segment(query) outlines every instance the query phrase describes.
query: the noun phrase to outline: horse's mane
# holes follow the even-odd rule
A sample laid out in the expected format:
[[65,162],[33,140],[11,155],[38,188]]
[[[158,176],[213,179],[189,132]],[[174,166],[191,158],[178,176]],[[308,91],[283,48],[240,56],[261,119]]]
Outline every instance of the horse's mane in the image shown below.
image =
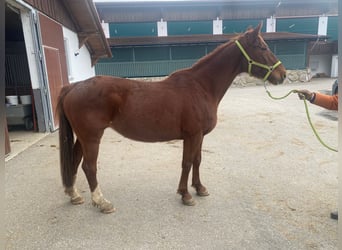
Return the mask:
[[198,60],[192,67],[196,67],[197,65],[201,64],[205,61],[206,61],[211,57],[216,54],[221,52],[223,50],[228,47],[241,37],[244,34],[238,34],[232,38],[228,41],[222,44],[217,47],[212,51],[203,57]]

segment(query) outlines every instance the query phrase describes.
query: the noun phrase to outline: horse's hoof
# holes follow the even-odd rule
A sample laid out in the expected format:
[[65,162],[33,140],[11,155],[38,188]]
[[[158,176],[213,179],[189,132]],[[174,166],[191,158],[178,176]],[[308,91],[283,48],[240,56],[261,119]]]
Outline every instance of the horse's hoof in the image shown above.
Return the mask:
[[111,205],[111,206],[104,208],[103,207],[100,211],[105,214],[109,214],[115,212],[116,209]]
[[194,206],[196,203],[194,199],[193,198],[187,199],[182,198],[182,201],[184,205],[189,206]]
[[197,191],[197,195],[200,196],[209,196],[209,192],[205,189],[203,190]]
[[84,198],[80,196],[73,198],[70,199],[70,200],[73,205],[79,205],[84,203]]
[[98,204],[93,201],[92,204],[95,207],[99,208],[101,213],[108,214],[115,212],[116,209],[115,209],[111,203],[107,201],[103,202],[100,204]]

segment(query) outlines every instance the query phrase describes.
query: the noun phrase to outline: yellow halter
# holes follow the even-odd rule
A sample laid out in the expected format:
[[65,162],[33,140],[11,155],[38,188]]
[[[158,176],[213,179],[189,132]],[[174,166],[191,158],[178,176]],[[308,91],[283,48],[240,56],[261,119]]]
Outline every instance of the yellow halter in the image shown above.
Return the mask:
[[249,75],[251,75],[252,65],[254,65],[263,68],[267,70],[267,72],[263,79],[265,82],[269,76],[275,68],[279,66],[281,63],[281,61],[276,62],[273,66],[269,66],[261,63],[259,63],[251,59],[238,40],[235,41],[236,44],[239,48],[242,53],[248,62],[248,71]]

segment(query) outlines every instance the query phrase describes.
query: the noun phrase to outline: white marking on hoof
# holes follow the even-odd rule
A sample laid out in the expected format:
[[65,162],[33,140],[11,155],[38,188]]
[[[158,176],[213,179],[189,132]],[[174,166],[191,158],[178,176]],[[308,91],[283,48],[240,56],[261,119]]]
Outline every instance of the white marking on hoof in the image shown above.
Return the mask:
[[92,193],[91,194],[93,207],[94,206],[98,208],[99,208],[102,213],[107,213],[105,214],[111,213],[115,211],[115,209],[111,203],[110,201],[106,200],[103,196],[103,195],[99,186],[98,185]]
[[77,189],[73,187],[69,187],[71,188],[65,188],[65,192],[68,196],[69,195],[71,203],[74,205],[84,204],[82,203],[84,203],[84,199],[83,198],[79,193]]

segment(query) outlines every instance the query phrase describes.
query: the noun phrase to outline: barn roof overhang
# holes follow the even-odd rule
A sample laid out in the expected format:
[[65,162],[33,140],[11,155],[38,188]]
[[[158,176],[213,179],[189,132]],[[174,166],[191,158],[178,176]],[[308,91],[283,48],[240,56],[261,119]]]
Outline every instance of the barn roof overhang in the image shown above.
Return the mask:
[[63,0],[63,4],[65,5],[68,12],[75,25],[79,40],[79,47],[86,45],[90,53],[91,57],[92,65],[95,65],[98,60],[103,57],[112,57],[111,51],[100,22],[98,14],[94,4],[92,0]]
[[[195,44],[211,44],[223,43],[235,38],[237,34],[225,34],[221,35],[203,35],[181,36],[154,37],[125,37],[109,38],[108,41],[110,47],[125,47],[148,46],[176,45]],[[327,39],[327,36],[323,36],[315,35],[294,33],[282,32],[269,32],[267,33],[262,33],[262,37],[263,37],[265,41],[291,41],[295,40],[306,41],[318,41]]]
[[272,16],[279,18],[286,18],[298,16],[308,17],[326,15],[337,15],[337,0],[311,0],[309,5],[306,0],[212,0],[158,1],[105,1],[97,0],[95,4],[101,19],[108,23],[133,22],[154,22],[162,19],[165,21],[185,21],[208,20],[214,20],[217,18],[224,20],[239,19],[262,19]]

